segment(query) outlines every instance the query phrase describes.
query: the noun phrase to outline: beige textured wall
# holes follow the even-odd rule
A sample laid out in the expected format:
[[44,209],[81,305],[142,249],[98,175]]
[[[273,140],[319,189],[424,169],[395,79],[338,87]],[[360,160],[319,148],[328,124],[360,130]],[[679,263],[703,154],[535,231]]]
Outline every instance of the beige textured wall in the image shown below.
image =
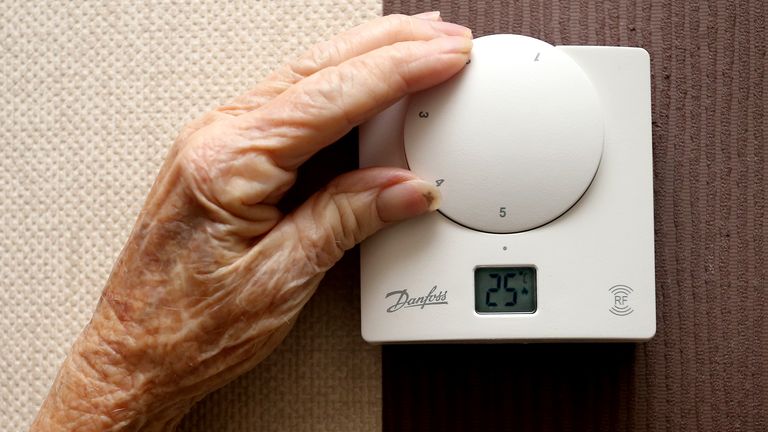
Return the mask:
[[[381,0],[322,0],[226,2],[209,0],[174,2],[134,2],[2,1],[0,12],[0,294],[0,430],[25,430],[32,418],[70,344],[87,319],[173,137],[185,122],[255,83],[282,60],[324,37],[380,14]],[[339,276],[324,283],[284,345],[259,368],[205,400],[184,423],[183,430],[380,430],[380,353],[360,340],[357,305],[344,294],[350,289]]]

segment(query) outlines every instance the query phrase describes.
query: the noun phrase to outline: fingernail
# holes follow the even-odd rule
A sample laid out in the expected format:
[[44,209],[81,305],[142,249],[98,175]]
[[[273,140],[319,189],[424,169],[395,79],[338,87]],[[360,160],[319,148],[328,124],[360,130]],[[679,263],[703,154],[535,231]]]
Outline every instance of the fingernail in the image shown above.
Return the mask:
[[453,36],[462,36],[466,38],[472,38],[472,32],[470,28],[453,23],[441,21],[437,21],[429,23],[432,28],[437,31],[446,35]]
[[471,51],[473,44],[472,40],[464,37],[452,36],[447,36],[432,40],[439,46],[439,50],[446,53],[468,53]]
[[427,20],[436,21],[440,19],[440,11],[428,11],[430,12],[425,12],[413,15],[414,18],[417,18]]
[[417,216],[438,209],[440,202],[440,194],[436,187],[430,183],[420,180],[409,180],[389,187],[381,191],[378,196],[376,201],[379,216],[383,222],[394,222],[403,220]]

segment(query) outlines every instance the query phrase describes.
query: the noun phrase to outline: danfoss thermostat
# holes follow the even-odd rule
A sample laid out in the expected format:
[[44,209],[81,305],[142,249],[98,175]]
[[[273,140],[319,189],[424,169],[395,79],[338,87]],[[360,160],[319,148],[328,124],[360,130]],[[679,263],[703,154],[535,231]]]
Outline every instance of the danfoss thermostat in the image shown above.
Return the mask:
[[510,342],[589,340],[643,341],[655,334],[655,284],[649,55],[643,49],[622,47],[556,46],[521,35],[492,35],[475,39],[470,61],[461,72],[443,84],[401,100],[360,127],[360,166],[394,166],[410,169],[421,178],[435,183],[443,195],[439,211],[387,228],[361,245],[361,309],[363,338],[372,343],[489,341]]

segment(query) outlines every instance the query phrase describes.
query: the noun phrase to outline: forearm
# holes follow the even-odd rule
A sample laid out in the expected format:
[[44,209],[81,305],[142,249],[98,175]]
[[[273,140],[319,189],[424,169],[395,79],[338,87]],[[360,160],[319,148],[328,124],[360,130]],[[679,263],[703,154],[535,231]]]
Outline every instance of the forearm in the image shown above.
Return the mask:
[[51,431],[133,431],[170,430],[191,406],[193,401],[156,400],[152,379],[130,369],[116,351],[99,336],[97,329],[90,326],[80,335],[68,354],[30,430],[34,432]]
[[113,353],[93,340],[92,330],[88,329],[80,335],[69,352],[32,426],[30,431],[87,431],[134,430],[139,429],[132,424],[141,410],[141,398],[130,385],[131,379],[115,360]]
[[[97,431],[125,429],[130,418],[134,417],[136,409],[136,397],[133,392],[118,384],[118,377],[109,377],[105,379],[105,373],[111,366],[101,365],[96,368],[94,363],[95,357],[103,357],[104,353],[92,352],[94,345],[88,342],[88,336],[85,332],[70,350],[32,426],[31,431],[68,431],[72,430]],[[124,375],[121,371],[118,375]]]
[[[51,431],[61,432],[68,431],[172,431],[197,400],[251,368],[272,351],[287,334],[295,320],[295,316],[285,320],[283,324],[255,338],[249,338],[234,346],[208,347],[204,352],[218,353],[207,358],[196,344],[186,344],[184,349],[177,349],[163,357],[163,364],[151,360],[156,356],[148,345],[150,338],[128,336],[117,327],[122,325],[109,308],[102,303],[88,326],[77,339],[64,362],[30,430],[34,432]],[[262,327],[255,322],[246,326],[251,329]],[[179,346],[166,338],[165,342],[172,346]],[[180,330],[177,334],[184,335],[186,331]]]

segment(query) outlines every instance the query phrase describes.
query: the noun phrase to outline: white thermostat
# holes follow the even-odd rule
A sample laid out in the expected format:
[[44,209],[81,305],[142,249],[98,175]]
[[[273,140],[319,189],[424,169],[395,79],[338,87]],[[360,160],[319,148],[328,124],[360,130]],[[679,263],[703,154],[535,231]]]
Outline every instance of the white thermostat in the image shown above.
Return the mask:
[[360,127],[360,166],[393,166],[407,168],[440,188],[443,202],[438,212],[389,227],[364,242],[361,247],[361,308],[363,337],[371,343],[487,341],[512,342],[583,340],[642,341],[655,334],[655,284],[649,55],[639,48],[578,46],[555,46],[521,35],[492,35],[475,39],[470,61],[460,73],[443,84],[401,100]]

